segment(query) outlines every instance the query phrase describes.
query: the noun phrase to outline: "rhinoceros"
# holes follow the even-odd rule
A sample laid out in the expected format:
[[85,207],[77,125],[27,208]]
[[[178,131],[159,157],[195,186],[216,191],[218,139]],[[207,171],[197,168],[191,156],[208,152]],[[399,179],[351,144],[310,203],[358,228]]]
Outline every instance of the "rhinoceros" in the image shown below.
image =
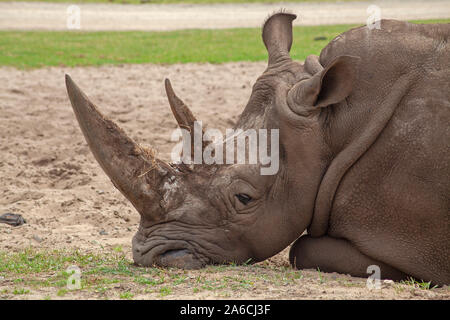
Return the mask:
[[[291,60],[290,53],[293,37],[292,21],[297,17],[292,13],[280,12],[270,16],[263,25],[262,38],[268,53],[268,67],[255,83],[247,105],[234,128],[279,129],[279,169],[275,175],[262,175],[259,169],[264,164],[202,164],[168,163],[156,157],[153,149],[145,148],[132,141],[115,123],[104,117],[67,74],[66,83],[69,97],[82,131],[93,154],[114,185],[135,207],[141,218],[138,230],[132,241],[133,260],[140,265],[195,269],[210,264],[258,262],[275,255],[291,244],[289,259],[293,267],[301,269],[318,268],[325,272],[336,272],[367,278],[368,266],[379,266],[382,278],[397,280],[411,277],[439,284],[450,284],[450,181],[449,176],[450,144],[450,71],[449,24],[420,25],[391,20],[381,20],[378,28],[364,26],[352,29],[336,37],[321,51],[320,56],[309,55],[303,63]],[[180,127],[191,130],[196,119],[166,79],[165,85],[170,106]]]

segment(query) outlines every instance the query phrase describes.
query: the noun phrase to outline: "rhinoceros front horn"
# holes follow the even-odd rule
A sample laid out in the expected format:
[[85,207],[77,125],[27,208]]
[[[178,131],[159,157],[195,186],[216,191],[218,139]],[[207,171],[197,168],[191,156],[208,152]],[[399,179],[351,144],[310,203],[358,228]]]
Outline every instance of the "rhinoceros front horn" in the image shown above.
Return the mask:
[[166,174],[174,171],[168,164],[156,158],[153,151],[140,146],[132,140],[114,123],[102,115],[95,106],[79,88],[67,74],[66,76],[66,86],[72,106],[81,129],[92,152],[102,168],[116,187],[134,206],[141,215],[146,215],[153,220],[163,219],[164,213],[159,205],[160,197],[157,188]]

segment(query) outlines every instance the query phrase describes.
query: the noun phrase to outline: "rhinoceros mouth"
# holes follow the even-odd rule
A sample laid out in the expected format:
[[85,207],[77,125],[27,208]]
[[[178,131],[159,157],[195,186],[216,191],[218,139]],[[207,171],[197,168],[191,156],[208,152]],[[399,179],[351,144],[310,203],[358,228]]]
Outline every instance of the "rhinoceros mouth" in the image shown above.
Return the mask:
[[198,269],[203,267],[210,262],[199,250],[200,248],[194,248],[191,242],[165,239],[150,239],[142,238],[138,235],[135,235],[133,242],[133,258],[136,263],[143,266],[147,266],[172,267],[186,269]]
[[157,257],[157,264],[162,267],[173,267],[187,269],[198,269],[203,267],[204,265],[190,250],[186,249],[171,249],[166,251]]

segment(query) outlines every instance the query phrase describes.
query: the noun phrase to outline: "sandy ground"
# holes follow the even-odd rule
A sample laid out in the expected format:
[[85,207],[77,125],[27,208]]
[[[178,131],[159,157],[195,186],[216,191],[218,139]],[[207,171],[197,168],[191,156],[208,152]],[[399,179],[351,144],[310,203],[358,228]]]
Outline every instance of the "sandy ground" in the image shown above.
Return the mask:
[[[217,28],[260,27],[262,23],[268,14],[281,8],[286,8],[299,16],[293,25],[310,25],[356,23],[366,23],[367,19],[374,12],[367,12],[368,6],[375,5],[381,9],[380,18],[405,20],[410,19],[425,19],[446,18],[450,17],[450,0],[399,0],[395,1],[383,0],[376,0],[364,2],[321,3],[233,4],[197,5],[158,5],[154,4],[136,5],[84,4],[80,5],[80,24],[81,30],[171,30],[193,28]],[[67,12],[69,4],[59,3],[46,3],[0,2],[0,29],[10,29],[31,30],[35,29],[50,30],[67,30],[68,17],[72,15]]]
[[[176,125],[167,103],[163,87],[163,79],[169,76],[176,91],[191,106],[194,113],[211,127],[222,129],[232,126],[237,116],[242,110],[250,94],[252,84],[265,67],[265,63],[230,63],[221,65],[201,64],[191,64],[164,66],[158,65],[139,65],[68,68],[53,67],[27,71],[0,67],[0,213],[11,212],[22,214],[28,223],[19,227],[0,224],[0,251],[13,251],[30,246],[38,250],[47,249],[77,249],[81,251],[111,250],[120,245],[131,260],[131,239],[137,228],[139,217],[137,213],[119,192],[115,189],[94,159],[81,133],[68,100],[64,83],[64,74],[69,73],[106,115],[114,119],[133,138],[141,144],[157,148],[161,157],[167,159],[174,144],[169,138]],[[393,287],[373,292],[366,290],[364,280],[347,276],[347,280],[360,286],[344,286],[333,280],[324,285],[316,283],[267,289],[263,286],[240,296],[240,298],[340,298],[386,299],[399,298],[450,299],[450,290],[446,288],[435,290],[407,290],[399,293]],[[275,268],[287,266],[287,249],[269,261]],[[192,291],[174,296],[178,298],[192,298]],[[202,293],[194,298],[213,298]]]

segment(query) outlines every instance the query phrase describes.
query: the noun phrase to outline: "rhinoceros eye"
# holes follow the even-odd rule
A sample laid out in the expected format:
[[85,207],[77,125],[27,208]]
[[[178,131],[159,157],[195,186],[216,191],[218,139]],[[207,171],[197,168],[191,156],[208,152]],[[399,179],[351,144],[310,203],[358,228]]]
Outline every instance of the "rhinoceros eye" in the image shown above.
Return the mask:
[[236,194],[236,196],[241,203],[245,205],[247,205],[252,199],[249,195],[245,194]]

